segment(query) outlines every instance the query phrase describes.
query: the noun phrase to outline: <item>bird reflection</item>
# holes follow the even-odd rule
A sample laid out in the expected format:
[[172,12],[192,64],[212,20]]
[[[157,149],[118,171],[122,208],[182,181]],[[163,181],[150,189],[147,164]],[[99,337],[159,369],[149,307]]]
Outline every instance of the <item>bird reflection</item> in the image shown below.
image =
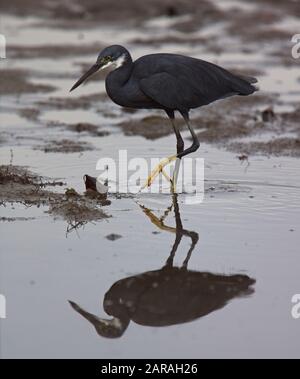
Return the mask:
[[[119,280],[109,289],[104,298],[103,306],[106,313],[112,317],[111,319],[103,319],[86,311],[76,303],[70,301],[71,306],[94,326],[100,336],[110,338],[122,337],[131,320],[140,325],[158,327],[185,323],[205,316],[224,307],[230,301],[235,298],[251,295],[254,291],[252,286],[256,281],[245,275],[221,275],[204,272],[193,271],[188,269],[188,263],[199,238],[198,233],[184,229],[181,220],[177,196],[173,194],[173,203],[160,219],[149,209],[142,205],[139,205],[149,220],[161,230],[175,234],[175,240],[168,258],[165,264],[161,269],[147,272]],[[173,262],[175,254],[184,235],[192,240],[186,257],[181,267],[174,267]],[[172,227],[165,224],[165,220],[173,208],[174,209],[176,226]]]

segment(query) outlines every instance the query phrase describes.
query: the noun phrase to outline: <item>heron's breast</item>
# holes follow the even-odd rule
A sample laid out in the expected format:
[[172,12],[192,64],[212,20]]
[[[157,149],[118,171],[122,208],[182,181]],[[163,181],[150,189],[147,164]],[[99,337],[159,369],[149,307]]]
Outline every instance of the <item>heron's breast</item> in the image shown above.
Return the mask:
[[121,106],[126,107],[139,108],[143,108],[154,107],[153,101],[144,94],[140,89],[137,83],[133,83],[129,81],[128,83],[122,86],[112,85],[111,84],[110,80],[106,79],[106,90],[108,95],[112,101]]

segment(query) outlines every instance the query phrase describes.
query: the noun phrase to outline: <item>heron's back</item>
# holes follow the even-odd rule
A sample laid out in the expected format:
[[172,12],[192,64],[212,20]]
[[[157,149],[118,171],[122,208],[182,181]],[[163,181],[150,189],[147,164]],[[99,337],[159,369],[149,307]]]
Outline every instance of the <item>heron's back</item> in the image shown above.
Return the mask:
[[[178,94],[181,94],[181,101],[184,107],[188,109],[197,107],[208,104],[214,101],[234,95],[241,95],[246,96],[251,94],[258,89],[252,84],[258,81],[255,78],[236,75],[219,66],[209,62],[194,58],[175,54],[150,54],[142,57],[135,61],[132,76],[136,80],[140,81],[144,78],[144,92],[150,92],[151,97],[155,97],[157,89],[157,101],[160,102],[160,97],[168,96],[170,99],[168,103],[172,104],[172,97],[176,98],[173,102],[178,104]],[[160,75],[163,79],[167,77],[172,84],[164,87],[164,80],[152,80]],[[156,86],[162,88],[152,88]],[[147,82],[145,86],[145,79]]]

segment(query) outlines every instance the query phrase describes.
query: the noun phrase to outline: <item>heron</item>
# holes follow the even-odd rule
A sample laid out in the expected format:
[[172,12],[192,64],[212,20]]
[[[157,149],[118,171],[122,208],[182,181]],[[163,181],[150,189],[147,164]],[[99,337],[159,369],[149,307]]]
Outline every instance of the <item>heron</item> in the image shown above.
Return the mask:
[[[129,51],[121,45],[113,45],[103,49],[98,56],[96,62],[73,86],[70,91],[72,91],[83,83],[93,74],[102,69],[112,66],[113,70],[106,76],[105,84],[107,93],[113,102],[124,107],[138,109],[157,109],[164,110],[169,118],[176,137],[176,154],[164,159],[152,170],[143,188],[151,186],[155,178],[161,173],[170,181],[172,189],[175,193],[181,158],[198,150],[200,142],[190,122],[189,111],[193,109],[210,104],[215,101],[236,95],[245,96],[253,94],[258,88],[253,84],[257,82],[255,77],[234,74],[215,64],[199,59],[183,55],[166,53],[156,53],[143,56],[134,61]],[[188,148],[184,148],[184,142],[179,129],[175,122],[175,112],[179,112],[183,118],[192,138],[192,144]],[[176,161],[172,179],[163,171],[164,167],[173,161]]]

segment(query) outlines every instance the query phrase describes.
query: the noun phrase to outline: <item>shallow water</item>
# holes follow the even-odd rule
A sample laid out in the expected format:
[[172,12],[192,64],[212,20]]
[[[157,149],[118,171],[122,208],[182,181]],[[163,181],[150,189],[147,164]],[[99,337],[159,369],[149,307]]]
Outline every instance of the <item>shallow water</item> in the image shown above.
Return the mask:
[[[291,318],[292,296],[299,291],[299,224],[299,201],[300,193],[299,160],[288,157],[251,157],[248,163],[239,161],[236,155],[203,143],[197,155],[205,159],[205,199],[203,204],[186,205],[186,195],[179,195],[177,212],[175,202],[163,225],[154,216],[160,218],[172,203],[171,195],[142,194],[118,199],[112,194],[112,204],[104,209],[111,218],[67,232],[67,222],[49,217],[46,207],[26,207],[17,204],[1,206],[1,217],[34,217],[29,221],[1,222],[1,292],[7,297],[7,320],[1,320],[1,357],[78,358],[152,358],[299,357],[300,345],[298,334],[300,321]],[[136,136],[126,136],[114,125],[128,117],[112,104],[113,117],[90,110],[51,110],[42,113],[39,121],[29,121],[8,110],[31,105],[36,101],[48,98],[49,94],[1,98],[1,127],[10,133],[9,146],[0,146],[0,161],[4,164],[27,165],[33,171],[49,177],[60,178],[80,192],[84,191],[82,178],[84,174],[96,175],[96,161],[102,157],[117,157],[118,150],[127,148],[129,157],[150,157],[172,155],[175,145],[174,135],[152,141]],[[174,259],[174,266],[182,267],[191,244],[190,234],[200,237],[189,260],[184,283],[191,283],[183,292],[180,274],[172,269],[159,272],[159,279],[148,279],[141,294],[125,281],[117,303],[128,311],[129,304],[132,319],[120,338],[110,339],[98,335],[91,324],[71,308],[67,300],[73,300],[89,312],[104,318],[111,318],[103,310],[103,298],[114,283],[126,278],[142,274],[163,269],[180,228],[180,220],[185,231]],[[70,154],[48,153],[31,149],[43,141],[75,136],[63,129],[46,127],[47,121],[98,123],[112,134],[100,138],[81,135],[75,138],[91,143],[96,150]],[[22,24],[18,33],[7,31],[10,43],[35,45],[51,43],[59,38],[60,43],[80,43],[75,32],[33,27],[34,19],[22,21],[13,17],[6,24]],[[160,18],[147,24],[144,30],[115,31],[101,28],[84,31],[85,41],[94,42],[101,36],[105,42],[125,42],[137,36],[159,34],[159,28],[166,28],[166,20]],[[299,71],[295,69],[274,67],[260,80],[264,91],[281,92],[282,99],[300,86],[294,83]],[[50,62],[44,67],[39,59],[14,61],[14,67],[30,69],[37,73],[65,72],[78,74],[78,67],[70,64],[71,59]],[[74,79],[66,78],[53,80],[33,73],[33,80],[38,83],[53,84],[59,88],[49,96],[67,96]],[[222,284],[228,275],[248,276],[257,282],[245,290],[235,280],[228,288]],[[72,97],[104,91],[103,83],[91,82]],[[241,64],[244,54],[219,55],[220,62]],[[247,61],[249,65],[263,67],[262,53]],[[133,55],[138,56],[152,49],[133,46]],[[158,314],[165,326],[153,326],[152,314]],[[113,233],[121,235],[113,242],[105,237]],[[90,62],[90,55],[71,61]],[[194,55],[201,54],[201,49],[186,48]],[[183,306],[185,298],[190,298],[191,309]],[[181,318],[174,326],[174,313],[179,313]],[[203,273],[215,274],[208,283]],[[171,304],[178,295],[177,309]],[[236,1],[230,1],[227,6],[235,6]],[[290,80],[273,80],[279,76]]]

